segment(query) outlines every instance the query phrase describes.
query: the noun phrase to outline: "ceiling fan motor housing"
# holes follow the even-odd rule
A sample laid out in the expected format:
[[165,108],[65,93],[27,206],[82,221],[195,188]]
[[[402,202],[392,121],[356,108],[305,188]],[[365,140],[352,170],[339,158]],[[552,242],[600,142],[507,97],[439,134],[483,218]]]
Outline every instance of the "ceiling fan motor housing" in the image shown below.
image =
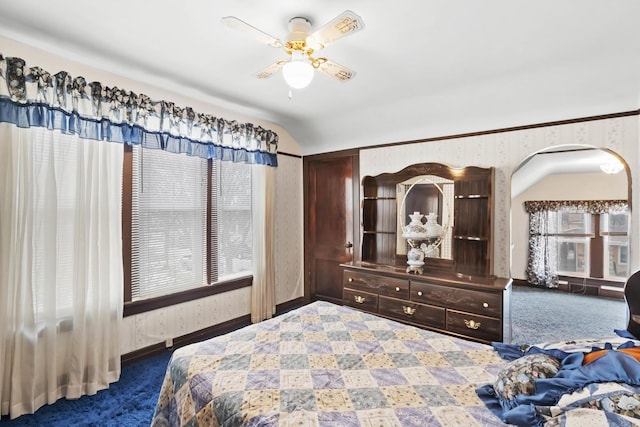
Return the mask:
[[311,32],[311,22],[309,19],[302,17],[295,17],[290,19],[288,26],[289,31],[289,35],[288,40],[300,41],[304,41]]

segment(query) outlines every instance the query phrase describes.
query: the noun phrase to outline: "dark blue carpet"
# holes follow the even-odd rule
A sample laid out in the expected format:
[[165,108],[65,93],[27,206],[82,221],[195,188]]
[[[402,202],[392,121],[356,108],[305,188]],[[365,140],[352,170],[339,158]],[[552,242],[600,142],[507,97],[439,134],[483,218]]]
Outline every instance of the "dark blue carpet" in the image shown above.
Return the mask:
[[3,417],[0,423],[0,427],[37,426],[120,426],[126,427],[135,426],[149,426],[155,407],[171,352],[167,352],[123,367],[119,381],[110,385],[109,389],[103,390],[92,396],[84,396],[76,400],[59,399],[55,404],[43,406],[34,415],[24,415],[13,420]]

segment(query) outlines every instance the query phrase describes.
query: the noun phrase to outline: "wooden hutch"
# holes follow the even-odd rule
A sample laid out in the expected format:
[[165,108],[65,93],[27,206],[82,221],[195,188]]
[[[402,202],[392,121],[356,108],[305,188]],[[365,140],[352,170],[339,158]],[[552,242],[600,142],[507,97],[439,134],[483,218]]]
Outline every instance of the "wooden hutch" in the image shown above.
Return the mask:
[[[497,341],[511,342],[510,302],[511,280],[493,276],[493,221],[492,216],[494,181],[494,168],[469,167],[456,169],[435,163],[423,163],[410,166],[398,172],[365,177],[362,182],[362,243],[361,260],[343,265],[343,301],[347,305],[427,329],[486,343]],[[453,208],[449,207],[451,224],[447,224],[447,257],[426,257],[422,274],[408,273],[406,251],[402,250],[399,235],[405,218],[398,218],[399,198],[405,195],[399,188],[405,183],[423,176],[441,179],[449,183]],[[441,214],[443,201],[441,194],[439,201],[424,201],[426,209],[437,209]]]

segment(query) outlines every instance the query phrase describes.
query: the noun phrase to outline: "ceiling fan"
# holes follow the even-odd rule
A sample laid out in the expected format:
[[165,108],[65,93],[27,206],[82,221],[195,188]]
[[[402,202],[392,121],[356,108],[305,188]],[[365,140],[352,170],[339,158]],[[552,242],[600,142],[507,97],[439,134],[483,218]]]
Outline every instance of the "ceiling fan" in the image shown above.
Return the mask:
[[354,71],[324,57],[315,57],[313,54],[339,39],[363,29],[364,24],[361,18],[351,11],[347,10],[339,15],[329,22],[312,33],[310,20],[303,17],[297,17],[291,18],[288,25],[289,32],[286,42],[282,41],[233,16],[222,17],[222,22],[229,27],[243,32],[266,45],[284,49],[289,58],[280,60],[269,66],[257,74],[257,77],[262,79],[267,78],[282,69],[284,78],[290,88],[301,89],[309,85],[314,76],[314,71],[318,70],[339,81],[348,81],[356,75]]

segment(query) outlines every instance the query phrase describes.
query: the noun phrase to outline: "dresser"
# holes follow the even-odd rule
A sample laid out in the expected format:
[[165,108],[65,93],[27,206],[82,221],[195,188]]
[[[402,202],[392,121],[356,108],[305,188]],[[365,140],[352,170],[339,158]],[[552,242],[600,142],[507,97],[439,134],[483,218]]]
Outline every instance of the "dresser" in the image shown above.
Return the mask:
[[408,324],[484,343],[490,343],[494,341],[510,343],[511,339],[511,320],[510,311],[511,279],[501,278],[469,278],[453,274],[408,274],[403,268],[364,262],[343,264],[343,304]]

